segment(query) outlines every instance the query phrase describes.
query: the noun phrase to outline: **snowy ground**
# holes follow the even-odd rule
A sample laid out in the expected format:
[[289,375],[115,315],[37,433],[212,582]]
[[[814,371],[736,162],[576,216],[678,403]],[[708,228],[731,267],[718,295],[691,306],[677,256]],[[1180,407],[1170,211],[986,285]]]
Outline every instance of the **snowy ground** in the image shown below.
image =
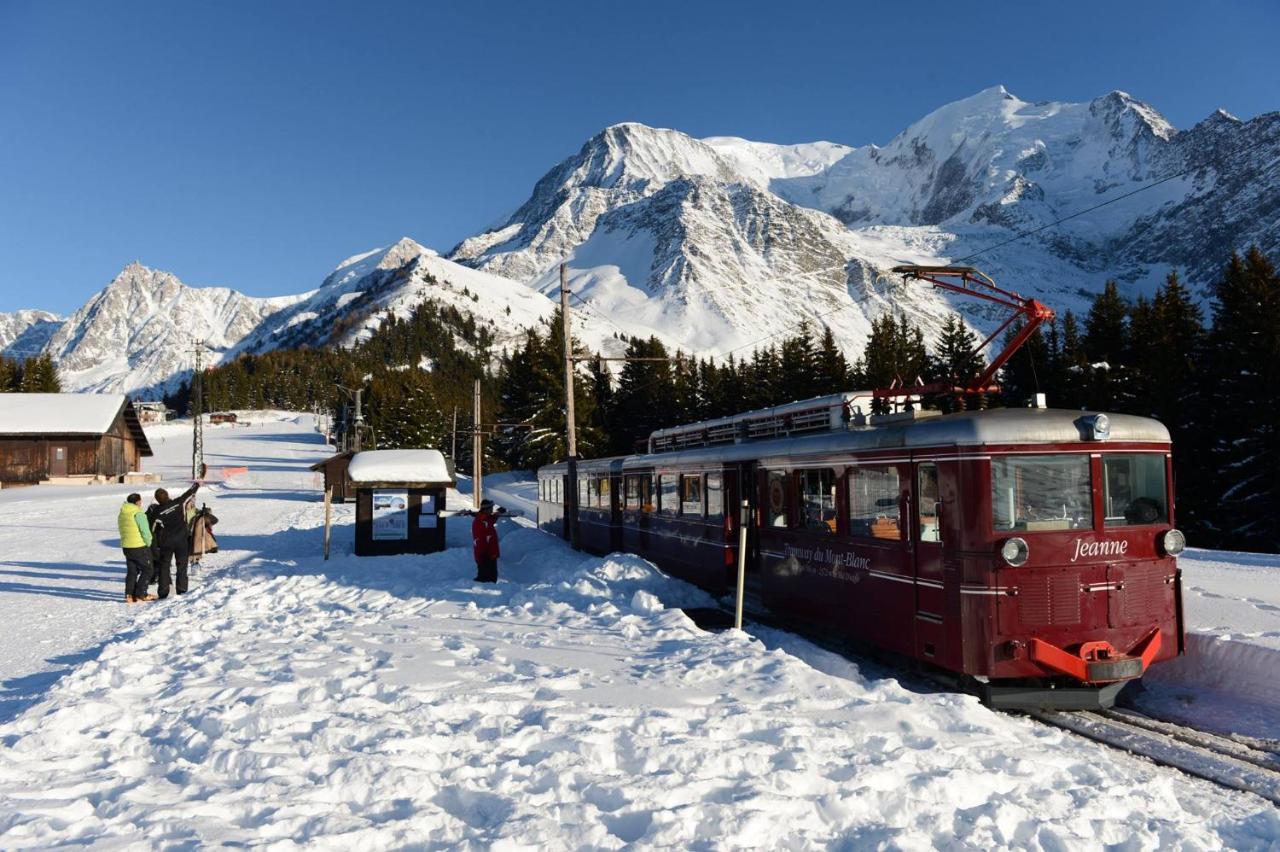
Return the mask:
[[[281,421],[209,431],[210,464],[250,468],[205,497],[219,517],[223,551],[197,574],[188,597],[125,608],[121,565],[111,536],[119,493],[71,497],[51,490],[0,495],[6,560],[0,604],[20,604],[22,616],[0,634],[6,715],[0,719],[0,849],[72,844],[176,846],[271,845],[277,848],[619,848],[629,844],[678,848],[1070,848],[1265,848],[1280,841],[1280,813],[1259,799],[1233,794],[1020,718],[989,712],[969,696],[912,693],[884,673],[835,657],[787,634],[704,633],[674,606],[705,603],[701,594],[634,557],[586,558],[514,517],[502,521],[502,583],[475,586],[464,518],[449,523],[449,551],[427,557],[351,557],[351,506],[339,507],[334,559],[319,558],[322,510],[306,465],[325,452],[306,422]],[[160,461],[180,466],[183,433],[166,426]],[[513,478],[488,482],[491,494],[520,497],[523,485]]]
[[1179,560],[1183,573],[1184,609],[1188,630],[1186,655],[1153,670],[1144,680],[1145,691],[1134,700],[1141,707],[1164,717],[1183,719],[1227,734],[1233,732],[1280,740],[1280,555],[1189,550]]

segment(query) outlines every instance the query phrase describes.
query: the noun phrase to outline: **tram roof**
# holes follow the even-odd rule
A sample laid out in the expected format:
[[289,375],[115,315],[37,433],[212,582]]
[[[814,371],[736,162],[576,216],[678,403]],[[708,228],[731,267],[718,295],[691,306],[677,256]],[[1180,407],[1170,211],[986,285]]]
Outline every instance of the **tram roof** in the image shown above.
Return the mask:
[[[774,459],[793,456],[885,450],[1008,445],[1050,445],[1088,442],[1102,448],[1111,442],[1167,444],[1171,441],[1167,428],[1157,420],[1131,415],[1106,413],[1111,425],[1108,440],[1091,440],[1088,419],[1101,412],[1060,409],[1015,408],[967,412],[799,436],[696,448],[686,450],[578,461],[579,470],[598,472],[659,466],[669,463],[692,464]],[[547,472],[564,471],[564,461],[540,469]]]

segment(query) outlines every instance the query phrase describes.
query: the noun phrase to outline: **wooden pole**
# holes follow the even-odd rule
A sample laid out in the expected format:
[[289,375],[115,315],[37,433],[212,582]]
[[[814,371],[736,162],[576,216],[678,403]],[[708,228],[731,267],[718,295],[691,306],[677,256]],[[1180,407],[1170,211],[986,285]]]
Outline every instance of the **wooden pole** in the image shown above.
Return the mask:
[[333,487],[330,485],[326,485],[324,496],[324,505],[325,513],[323,545],[324,555],[324,559],[328,561],[330,554],[331,530],[331,514]]
[[473,412],[473,502],[475,510],[479,510],[482,498],[482,444],[481,421],[481,382],[477,378],[474,383]]
[[566,265],[562,263],[559,268],[560,280],[560,298],[562,313],[566,401],[567,447],[568,451],[567,472],[569,490],[566,502],[571,545],[575,550],[580,548],[578,522],[578,492],[576,430],[574,388],[574,360],[572,346],[570,304]]
[[738,568],[736,590],[736,601],[734,627],[738,630],[742,630],[745,586],[745,574],[747,554],[748,525],[750,521],[750,514],[749,501],[742,500],[739,522],[740,531],[739,539]]
[[453,413],[451,447],[450,460],[456,464],[457,430],[458,407],[454,405]]

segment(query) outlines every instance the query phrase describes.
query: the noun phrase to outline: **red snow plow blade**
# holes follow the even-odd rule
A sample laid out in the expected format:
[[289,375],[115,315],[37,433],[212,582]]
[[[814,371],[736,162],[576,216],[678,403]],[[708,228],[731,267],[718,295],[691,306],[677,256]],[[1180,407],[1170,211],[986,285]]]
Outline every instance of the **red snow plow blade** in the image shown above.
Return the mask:
[[1085,642],[1073,653],[1034,637],[1030,642],[1030,659],[1045,667],[1074,678],[1084,683],[1108,683],[1141,677],[1161,649],[1161,638],[1159,627],[1154,629],[1127,653],[1121,654],[1108,641]]

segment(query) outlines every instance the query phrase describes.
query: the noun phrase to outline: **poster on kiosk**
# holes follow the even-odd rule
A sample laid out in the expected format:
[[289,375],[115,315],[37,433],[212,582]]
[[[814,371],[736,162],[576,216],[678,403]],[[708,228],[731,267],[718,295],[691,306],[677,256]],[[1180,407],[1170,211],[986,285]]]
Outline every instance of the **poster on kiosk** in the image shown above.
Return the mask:
[[372,495],[372,539],[377,540],[406,540],[408,536],[408,490],[392,491],[375,490]]

